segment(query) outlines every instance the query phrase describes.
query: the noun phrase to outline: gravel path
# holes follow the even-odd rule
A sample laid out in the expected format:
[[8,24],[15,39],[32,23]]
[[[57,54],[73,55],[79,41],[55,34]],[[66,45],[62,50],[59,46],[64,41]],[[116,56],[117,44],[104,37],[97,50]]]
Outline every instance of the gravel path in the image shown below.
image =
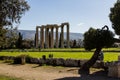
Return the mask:
[[0,75],[13,76],[11,77],[21,78],[25,80],[120,80],[120,79],[112,78],[107,77],[107,76],[102,73],[101,74],[98,70],[98,73],[94,73],[94,74],[92,73],[96,71],[97,70],[93,71],[92,71],[91,75],[87,76],[89,75],[79,76],[81,75],[77,74],[78,68],[70,68],[58,67],[44,66],[40,67],[40,66],[34,64],[18,65],[13,65],[6,63],[4,63],[0,62]]

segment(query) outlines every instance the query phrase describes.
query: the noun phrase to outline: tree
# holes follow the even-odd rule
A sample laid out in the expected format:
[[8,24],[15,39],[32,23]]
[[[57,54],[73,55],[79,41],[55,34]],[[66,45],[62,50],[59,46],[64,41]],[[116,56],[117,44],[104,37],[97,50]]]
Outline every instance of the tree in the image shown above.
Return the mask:
[[90,28],[88,31],[84,33],[84,46],[86,50],[89,50],[96,49],[93,55],[90,60],[89,60],[84,64],[82,66],[80,70],[80,72],[85,72],[89,73],[89,69],[93,64],[94,66],[94,64],[98,58],[99,54],[101,51],[103,47],[110,47],[114,42],[114,35],[110,30],[109,32],[109,28],[106,26],[105,25],[102,29],[98,29]]
[[16,48],[16,41],[18,40],[19,34],[18,36],[18,31],[17,27],[9,29],[8,28],[6,35],[6,42],[7,40],[6,45],[7,45],[6,48]]
[[16,47],[21,49],[22,47],[23,37],[19,31],[19,36],[17,42],[16,43]]
[[115,6],[110,9],[110,15],[109,13],[110,20],[112,23],[112,28],[116,31],[114,32],[118,35],[120,35],[120,0],[116,0],[118,1],[113,5]]
[[8,26],[13,24],[15,21],[15,23],[19,23],[20,21],[21,16],[22,18],[22,14],[23,14],[28,10],[29,10],[30,7],[29,6],[27,3],[27,1],[23,0],[0,0],[0,27]]
[[73,40],[70,40],[69,45],[70,43],[70,48],[72,48],[73,44]]
[[6,40],[5,42],[6,38],[5,36],[6,34],[5,35],[6,31],[5,29],[1,29],[1,26],[0,28],[0,49],[2,49],[6,46],[5,45]]
[[5,45],[5,44],[7,40],[5,39],[7,39],[6,36],[7,38],[6,34],[9,28],[10,29],[13,25],[13,22],[15,24],[16,22],[16,24],[20,23],[20,20],[22,16],[25,12],[29,10],[30,7],[29,6],[27,3],[27,1],[23,0],[0,0],[0,47]]
[[83,47],[83,40],[82,39],[78,39],[78,47]]
[[73,48],[76,48],[77,41],[75,39],[73,42]]
[[33,40],[27,39],[26,39],[22,41],[22,48],[24,49],[25,48],[29,49],[33,47],[34,45],[33,44]]

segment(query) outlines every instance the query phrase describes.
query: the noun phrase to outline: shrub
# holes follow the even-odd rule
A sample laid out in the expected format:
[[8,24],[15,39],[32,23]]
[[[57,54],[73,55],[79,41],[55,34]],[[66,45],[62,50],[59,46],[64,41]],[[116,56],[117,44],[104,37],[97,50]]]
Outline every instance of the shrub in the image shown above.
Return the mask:
[[48,61],[40,58],[39,61],[39,66],[41,66],[48,63],[45,62]]
[[46,60],[46,55],[44,55],[43,54],[42,59]]
[[30,58],[30,63],[35,64],[39,64],[40,60],[37,58]]
[[28,54],[25,59],[26,59],[26,63],[31,63],[31,60],[32,56],[31,58]]
[[53,58],[53,54],[49,54],[49,58]]

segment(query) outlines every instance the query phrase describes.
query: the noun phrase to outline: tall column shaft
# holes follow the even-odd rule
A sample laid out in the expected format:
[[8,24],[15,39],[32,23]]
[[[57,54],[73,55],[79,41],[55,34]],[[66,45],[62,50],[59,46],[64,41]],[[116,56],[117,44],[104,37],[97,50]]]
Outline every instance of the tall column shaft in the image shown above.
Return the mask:
[[58,27],[56,27],[56,48],[58,48]]
[[42,48],[42,29],[40,27],[40,48]]
[[71,47],[69,45],[69,23],[67,26],[67,48]]
[[45,28],[45,47],[48,48],[48,28]]
[[47,48],[49,48],[50,47],[49,42],[49,28],[47,28],[47,41],[46,39],[47,43]]
[[61,48],[64,48],[64,26],[62,24],[61,29]]
[[36,48],[38,48],[38,27],[36,27],[36,33],[35,38],[36,36],[36,42],[35,40],[36,44],[35,42]]
[[40,33],[41,37],[41,48],[44,48],[44,27],[41,27],[41,35]]
[[54,48],[54,27],[52,27],[51,30],[51,48]]

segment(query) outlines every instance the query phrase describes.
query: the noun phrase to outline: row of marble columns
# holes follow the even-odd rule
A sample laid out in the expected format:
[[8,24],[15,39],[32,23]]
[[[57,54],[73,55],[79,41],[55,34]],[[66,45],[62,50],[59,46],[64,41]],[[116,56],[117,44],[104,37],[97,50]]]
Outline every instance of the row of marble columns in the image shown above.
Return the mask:
[[[60,27],[61,29],[61,37],[60,35],[61,39],[61,43],[59,44],[61,44],[61,48],[64,48],[64,27],[66,26],[67,29],[66,42],[67,40],[66,47],[70,48],[69,47],[69,23],[63,23],[60,25],[59,26],[55,24],[56,25],[51,25],[41,26],[37,26],[36,29],[36,48],[40,47],[41,48],[54,48],[54,44],[56,49],[57,47],[58,49],[59,45],[58,30]],[[54,28],[55,30],[55,40],[54,37]],[[39,28],[40,30],[40,35],[39,34]],[[39,39],[39,35],[40,37],[40,41]]]

